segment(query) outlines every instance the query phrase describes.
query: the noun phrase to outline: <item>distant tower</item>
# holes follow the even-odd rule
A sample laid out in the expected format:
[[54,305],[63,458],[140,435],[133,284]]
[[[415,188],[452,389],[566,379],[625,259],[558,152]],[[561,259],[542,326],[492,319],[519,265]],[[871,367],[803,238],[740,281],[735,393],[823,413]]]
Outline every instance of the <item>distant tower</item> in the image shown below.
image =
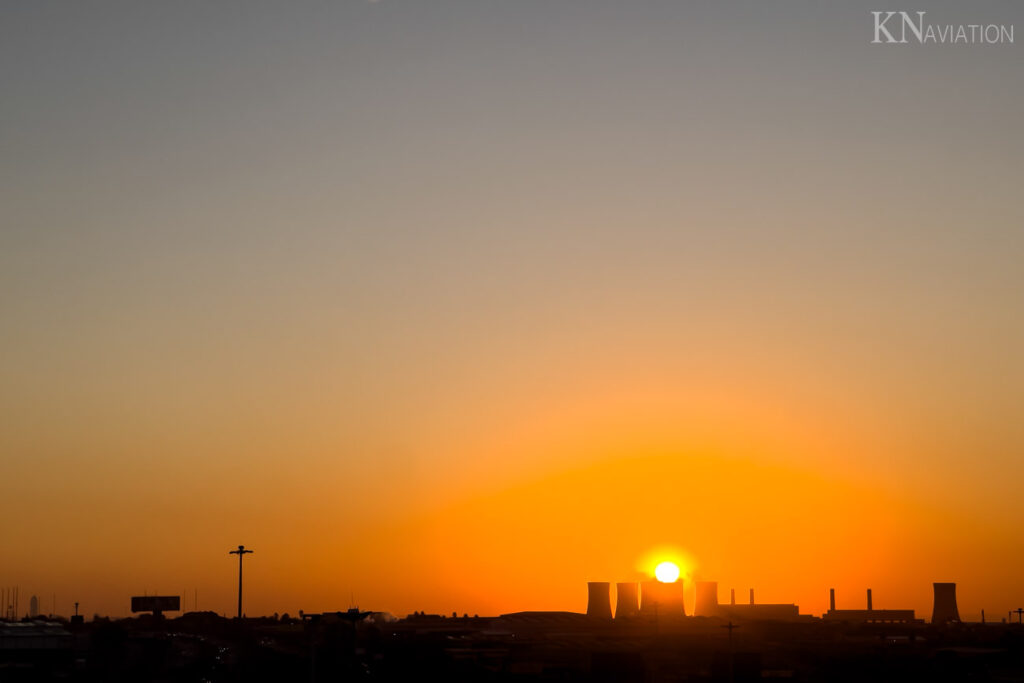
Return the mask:
[[655,580],[648,580],[641,583],[641,598],[640,611],[642,615],[656,616],[685,616],[684,589],[684,584],[682,580],[670,583],[665,583]]
[[657,614],[659,606],[659,596],[658,587],[661,583],[656,580],[646,580],[641,582],[640,605],[640,611],[641,615],[650,616]]
[[709,581],[697,581],[696,586],[694,616],[700,616],[709,617],[718,615],[718,591],[717,582]]
[[588,599],[587,616],[603,619],[612,619],[612,614],[610,603],[610,582],[588,582]]
[[942,624],[960,621],[956,599],[956,583],[937,583],[933,583],[934,591],[934,598],[932,619],[931,620],[933,624]]
[[244,545],[239,545],[237,550],[229,551],[229,554],[237,554],[239,558],[239,573],[238,596],[238,619],[242,619],[243,614],[242,609],[242,579],[243,575],[242,570],[242,562],[245,554],[251,554],[255,551],[245,549]]
[[749,602],[750,606],[755,604],[754,593],[754,589],[750,587],[749,592]]
[[615,613],[615,619],[637,617],[639,613],[639,607],[638,582],[618,582],[616,586],[617,599]]
[[873,607],[872,602],[872,589],[868,588],[867,591],[867,611],[871,611]]
[[33,595],[30,599],[29,610],[29,614],[30,618],[36,618],[39,614],[39,601],[37,596]]
[[829,592],[830,598],[830,611],[835,611],[836,607],[835,590],[834,588],[830,588]]
[[662,584],[662,588],[665,592],[665,598],[663,602],[668,608],[667,612],[672,615],[677,616],[686,616],[684,594],[684,580],[681,578],[674,582]]

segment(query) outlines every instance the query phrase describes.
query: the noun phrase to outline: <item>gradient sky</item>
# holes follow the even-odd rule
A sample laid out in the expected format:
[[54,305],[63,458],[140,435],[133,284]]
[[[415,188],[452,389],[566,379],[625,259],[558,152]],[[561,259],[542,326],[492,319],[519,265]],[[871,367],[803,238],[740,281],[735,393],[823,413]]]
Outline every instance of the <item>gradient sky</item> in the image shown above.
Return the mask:
[[[873,3],[506,0],[340,0],[336,2],[4,2],[0,14],[0,452],[2,467],[0,583],[69,611],[126,615],[130,594],[187,592],[185,605],[231,613],[237,574],[229,548],[246,543],[248,614],[345,609],[493,613],[523,609],[585,609],[586,581],[640,578],[652,553],[685,556],[688,579],[718,579],[725,600],[730,586],[820,614],[834,586],[841,606],[858,607],[871,586],[877,607],[908,607],[930,616],[932,581],[957,581],[963,617],[997,616],[1023,603],[1024,347],[1024,59],[1020,45],[871,45]],[[888,9],[926,10],[932,22],[1024,24],[1021,2],[918,2]]]

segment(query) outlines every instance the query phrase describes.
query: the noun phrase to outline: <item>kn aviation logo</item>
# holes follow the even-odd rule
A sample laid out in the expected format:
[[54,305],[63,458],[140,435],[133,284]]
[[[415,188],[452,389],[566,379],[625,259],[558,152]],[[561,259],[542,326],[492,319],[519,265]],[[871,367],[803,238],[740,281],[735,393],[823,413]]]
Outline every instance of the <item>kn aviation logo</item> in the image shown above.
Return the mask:
[[990,45],[1014,43],[1014,28],[1013,24],[975,23],[964,24],[942,23],[929,23],[926,19],[927,11],[872,11],[873,25],[873,44],[949,44],[958,45],[981,44]]

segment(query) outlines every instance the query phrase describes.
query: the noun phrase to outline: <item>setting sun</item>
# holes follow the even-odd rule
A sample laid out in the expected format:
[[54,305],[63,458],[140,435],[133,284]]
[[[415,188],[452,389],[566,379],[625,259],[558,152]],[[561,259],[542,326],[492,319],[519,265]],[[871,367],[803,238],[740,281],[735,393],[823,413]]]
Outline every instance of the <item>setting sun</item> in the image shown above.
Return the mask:
[[674,563],[665,561],[659,564],[655,570],[655,575],[658,581],[665,583],[673,583],[680,577],[680,568]]

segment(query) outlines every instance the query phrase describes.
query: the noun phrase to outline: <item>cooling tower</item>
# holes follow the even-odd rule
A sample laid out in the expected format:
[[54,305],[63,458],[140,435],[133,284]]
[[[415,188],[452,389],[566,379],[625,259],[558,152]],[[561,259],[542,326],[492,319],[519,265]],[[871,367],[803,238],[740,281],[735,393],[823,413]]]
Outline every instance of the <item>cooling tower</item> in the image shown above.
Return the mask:
[[675,582],[662,584],[662,589],[665,593],[665,597],[663,601],[666,613],[676,616],[686,616],[684,596],[684,581],[680,579]]
[[638,586],[638,582],[618,582],[616,586],[617,600],[615,614],[615,619],[635,617],[639,614],[639,607]]
[[702,616],[709,617],[718,615],[718,593],[717,582],[707,581],[697,581],[696,586],[694,616]]
[[588,597],[587,616],[602,619],[611,619],[612,615],[610,601],[610,582],[588,582]]
[[934,583],[934,598],[932,619],[931,620],[933,624],[942,624],[960,621],[956,600],[956,583]]
[[658,587],[660,582],[653,580],[646,580],[641,582],[640,605],[640,614],[654,616],[658,611],[659,603]]
[[641,596],[640,611],[642,615],[661,616],[685,616],[685,611],[683,591],[684,585],[682,580],[671,583],[665,583],[655,580],[643,581],[641,587]]

